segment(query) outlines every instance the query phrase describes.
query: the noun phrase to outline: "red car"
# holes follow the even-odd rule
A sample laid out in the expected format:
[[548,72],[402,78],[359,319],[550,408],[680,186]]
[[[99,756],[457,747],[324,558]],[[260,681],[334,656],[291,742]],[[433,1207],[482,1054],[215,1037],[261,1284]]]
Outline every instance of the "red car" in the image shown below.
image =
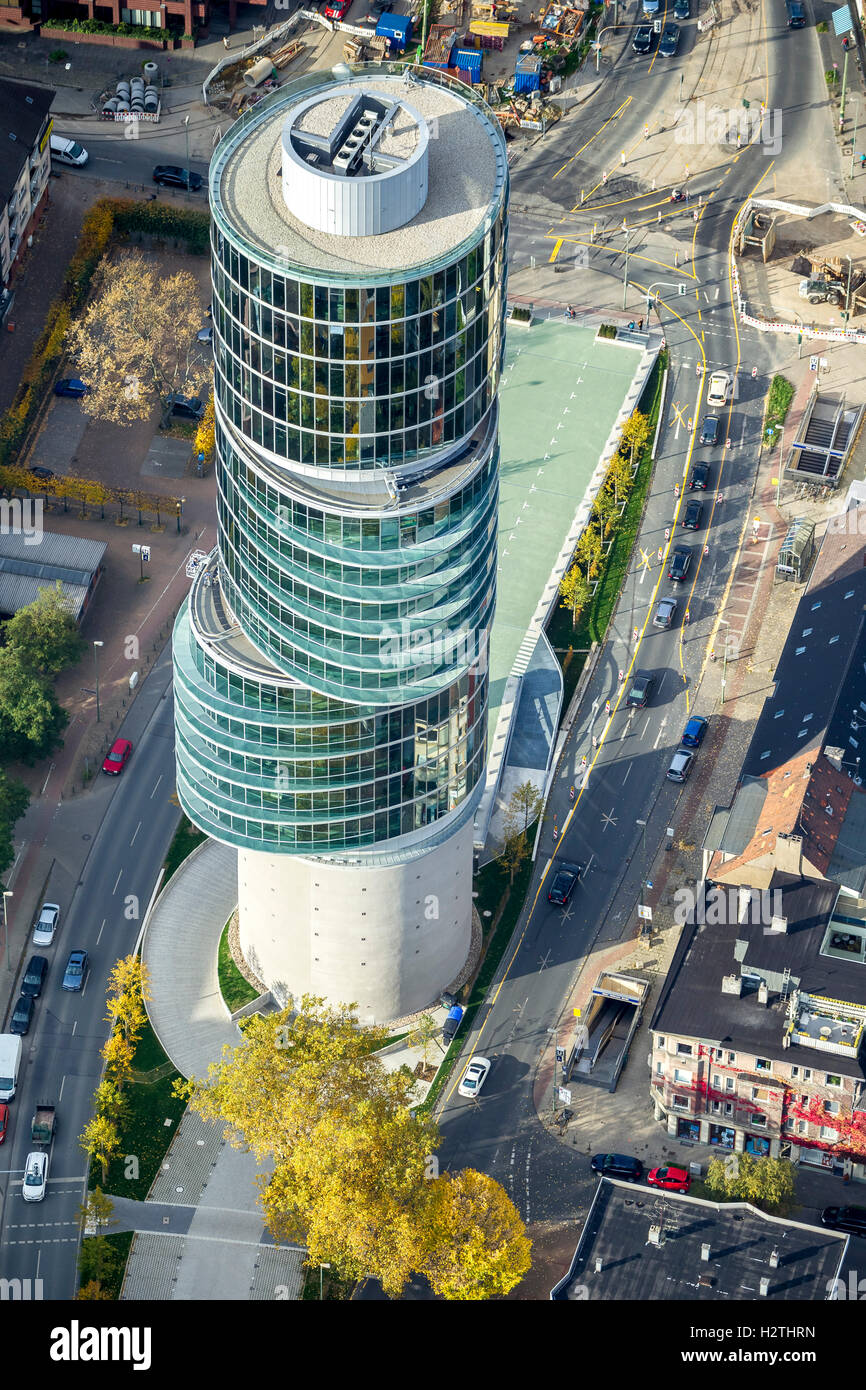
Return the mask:
[[132,752],[133,745],[129,740],[117,738],[104,761],[102,767],[103,772],[113,775],[117,775],[121,773]]
[[690,1174],[685,1170],[673,1167],[658,1167],[651,1170],[647,1177],[647,1184],[668,1191],[675,1191],[679,1193],[687,1193],[690,1186]]
[[8,1104],[4,1103],[0,1103],[0,1145],[5,1141],[8,1122]]
[[333,0],[333,3],[329,3],[325,10],[325,17],[335,21],[342,21],[351,4],[351,0]]

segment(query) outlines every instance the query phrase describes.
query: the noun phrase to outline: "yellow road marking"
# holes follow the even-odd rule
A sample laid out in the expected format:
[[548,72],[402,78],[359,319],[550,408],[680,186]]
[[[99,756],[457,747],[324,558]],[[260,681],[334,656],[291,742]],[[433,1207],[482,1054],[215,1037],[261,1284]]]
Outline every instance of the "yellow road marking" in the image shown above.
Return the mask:
[[620,116],[632,99],[629,95],[620,106],[606,122],[576,151],[574,155],[569,158],[553,176],[554,179],[558,178],[581,153],[606,129],[609,124]]
[[556,259],[563,244],[563,239],[561,236],[555,244],[549,259],[549,263],[553,263]]

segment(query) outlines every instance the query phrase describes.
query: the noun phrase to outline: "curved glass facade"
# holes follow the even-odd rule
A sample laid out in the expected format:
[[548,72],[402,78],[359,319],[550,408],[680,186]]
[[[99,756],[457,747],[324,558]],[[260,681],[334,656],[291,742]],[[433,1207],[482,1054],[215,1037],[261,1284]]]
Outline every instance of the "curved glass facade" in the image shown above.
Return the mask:
[[[479,206],[476,233],[426,264],[355,275],[282,264],[234,226],[226,189],[249,140],[262,143],[272,121],[276,141],[291,103],[284,88],[228,133],[211,165],[212,247],[218,545],[176,623],[174,646],[178,794],[190,819],[215,838],[251,850],[308,854],[429,841],[432,826],[462,822],[480,795],[486,760],[487,648],[495,601],[498,459],[496,398],[504,341],[507,169],[500,133],[458,84],[447,101],[496,145],[488,206]],[[297,86],[307,96],[314,85],[309,76]]]

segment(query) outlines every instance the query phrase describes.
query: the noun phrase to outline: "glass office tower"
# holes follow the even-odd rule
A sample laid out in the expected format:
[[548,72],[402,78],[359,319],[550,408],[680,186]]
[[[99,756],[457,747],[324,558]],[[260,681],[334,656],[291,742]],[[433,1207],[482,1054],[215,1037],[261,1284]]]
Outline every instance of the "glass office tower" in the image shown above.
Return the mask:
[[469,953],[472,821],[484,784],[487,720],[487,647],[495,600],[498,470],[497,391],[503,348],[508,172],[502,131],[483,102],[439,72],[370,65],[311,74],[285,86],[236,123],[216,148],[210,175],[219,541],[176,621],[174,646],[178,793],[185,812],[206,833],[239,849],[240,936],[245,957],[281,1001],[306,991],[358,1005],[363,1019],[390,1020],[425,1006],[457,975]]

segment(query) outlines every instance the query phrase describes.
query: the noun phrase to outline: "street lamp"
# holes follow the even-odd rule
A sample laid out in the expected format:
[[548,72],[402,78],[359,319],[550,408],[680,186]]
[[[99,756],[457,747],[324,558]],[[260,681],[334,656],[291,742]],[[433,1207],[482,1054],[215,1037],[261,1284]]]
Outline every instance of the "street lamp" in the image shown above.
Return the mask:
[[188,113],[183,120],[183,124],[185,129],[186,145],[186,182],[187,192],[189,192],[190,186],[190,175],[189,128],[189,123],[190,117]]
[[[723,667],[722,686],[721,703],[724,704],[726,687],[726,669],[728,649],[728,632],[725,635],[725,642],[723,650]],[[719,626],[730,627],[730,623],[726,620],[719,619]]]
[[15,895],[12,890],[3,890],[3,917],[4,939],[4,957],[7,970],[11,972],[11,965],[9,952],[8,933],[7,899]]
[[104,642],[100,640],[93,640],[93,646],[95,678],[96,714],[97,722],[100,722],[99,680],[98,650],[104,646]]
[[849,312],[852,269],[852,258],[850,254],[845,256],[848,262],[848,272],[846,293],[845,306],[845,322],[844,333],[847,338],[848,334]]

